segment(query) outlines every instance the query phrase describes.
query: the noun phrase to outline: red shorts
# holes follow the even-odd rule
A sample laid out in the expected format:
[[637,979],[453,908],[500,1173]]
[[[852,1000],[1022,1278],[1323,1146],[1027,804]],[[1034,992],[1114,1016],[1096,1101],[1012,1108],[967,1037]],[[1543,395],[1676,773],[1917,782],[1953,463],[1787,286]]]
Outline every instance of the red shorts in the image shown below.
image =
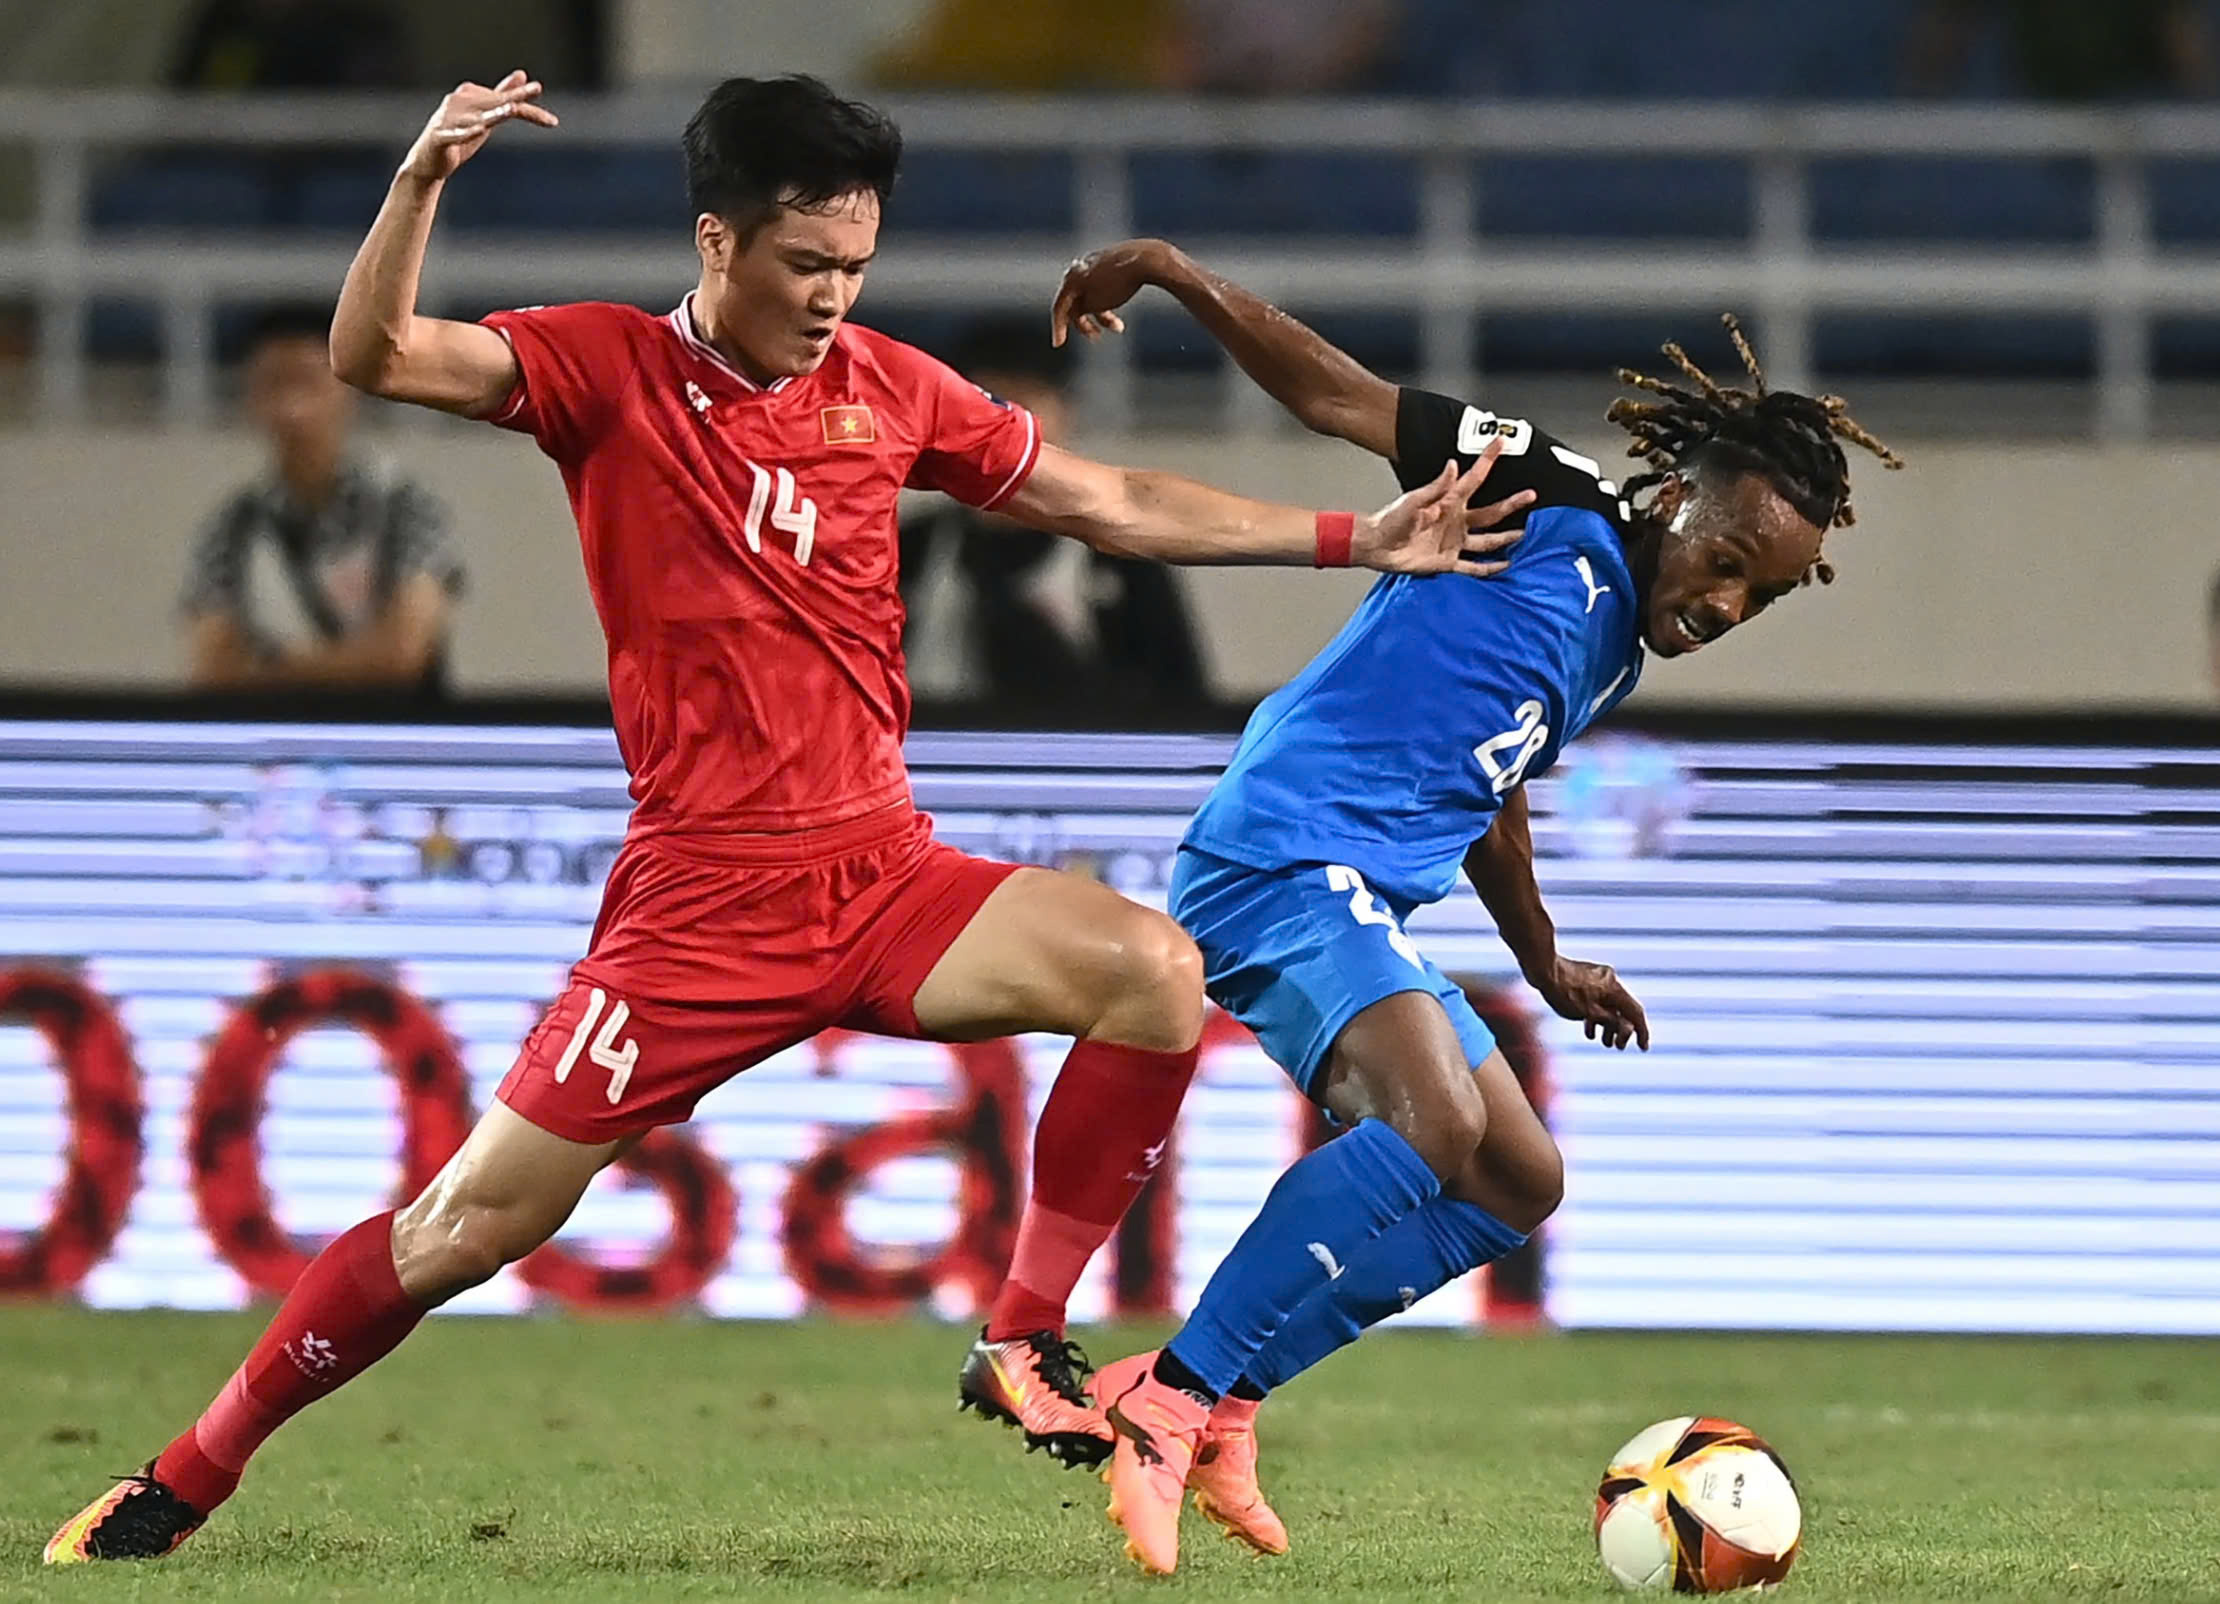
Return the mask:
[[531,1123],[569,1140],[597,1144],[689,1118],[702,1095],[758,1062],[835,1026],[912,1038],[922,1035],[912,1004],[920,985],[993,890],[1018,866],[974,858],[931,838],[929,819],[906,811],[893,822],[881,815],[833,836],[821,862],[759,865],[721,859],[698,845],[654,837],[627,842],[611,871],[589,953],[574,967],[568,987],[527,1038],[496,1096]]

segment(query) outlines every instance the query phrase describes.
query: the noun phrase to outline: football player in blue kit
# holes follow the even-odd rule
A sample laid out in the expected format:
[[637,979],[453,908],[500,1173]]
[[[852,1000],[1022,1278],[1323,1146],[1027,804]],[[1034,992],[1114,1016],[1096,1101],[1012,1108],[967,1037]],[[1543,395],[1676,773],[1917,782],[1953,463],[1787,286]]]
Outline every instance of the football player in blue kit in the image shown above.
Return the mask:
[[1052,314],[1057,337],[1123,329],[1115,310],[1149,284],[1170,291],[1262,387],[1308,427],[1385,457],[1408,487],[1499,446],[1485,494],[1534,493],[1523,536],[1501,578],[1384,577],[1324,651],[1261,706],[1178,850],[1168,907],[1201,947],[1209,991],[1347,1132],[1291,1166],[1215,1273],[1186,1324],[1163,1349],[1106,1366],[1094,1385],[1114,1432],[1111,1511],[1144,1569],[1173,1570],[1183,1492],[1227,1532],[1263,1552],[1285,1552],[1287,1533],[1256,1485],[1254,1416],[1265,1394],[1410,1303],[1520,1245],[1558,1206],[1563,1172],[1556,1148],[1467,999],[1404,933],[1405,918],[1468,876],[1527,980],[1549,1006],[1613,1049],[1649,1042],[1644,1011],[1608,967],[1562,958],[1535,883],[1524,784],[1636,687],[1645,658],[1688,655],[1830,570],[1820,552],[1825,531],[1851,521],[1844,439],[1901,464],[1832,398],[1769,390],[1737,323],[1725,319],[1752,388],[1719,386],[1676,346],[1665,347],[1684,383],[1619,373],[1642,396],[1610,407],[1648,470],[1617,486],[1598,465],[1523,420],[1385,381],[1290,317],[1159,241],[1133,241],[1083,259],[1068,271]]

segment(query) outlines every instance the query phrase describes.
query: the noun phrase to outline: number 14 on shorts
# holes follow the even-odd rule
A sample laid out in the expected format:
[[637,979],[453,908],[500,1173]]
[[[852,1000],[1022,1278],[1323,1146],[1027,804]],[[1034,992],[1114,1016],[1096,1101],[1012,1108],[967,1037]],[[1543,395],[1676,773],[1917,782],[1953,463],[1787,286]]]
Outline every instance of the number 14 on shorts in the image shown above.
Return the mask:
[[602,988],[591,989],[587,1006],[554,1070],[553,1079],[558,1085],[567,1081],[583,1049],[592,1063],[610,1072],[606,1098],[612,1106],[620,1102],[638,1058],[638,1042],[619,1039],[630,1014],[629,1005],[621,999],[612,1000]]

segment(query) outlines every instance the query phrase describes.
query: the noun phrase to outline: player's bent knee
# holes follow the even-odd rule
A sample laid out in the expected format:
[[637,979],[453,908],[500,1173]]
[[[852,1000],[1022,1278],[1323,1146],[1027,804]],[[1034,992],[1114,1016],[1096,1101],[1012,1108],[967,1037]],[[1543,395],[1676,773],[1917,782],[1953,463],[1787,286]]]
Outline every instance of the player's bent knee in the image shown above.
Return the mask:
[[1396,1128],[1447,1187],[1466,1166],[1485,1132],[1485,1109],[1475,1101],[1472,1106],[1448,1106],[1433,1116],[1416,1121],[1417,1129]]
[[1390,997],[1359,1014],[1336,1040],[1313,1091],[1336,1121],[1349,1126],[1376,1118],[1397,1132],[1447,1187],[1473,1163],[1488,1130],[1487,1100],[1464,1061],[1463,1051],[1446,1017],[1431,997],[1411,992]]
[[1532,1190],[1532,1198],[1543,1219],[1555,1213],[1563,1202],[1565,1191],[1565,1177],[1563,1159],[1553,1142],[1547,1149],[1546,1162],[1536,1176]]
[[1523,1144],[1513,1153],[1473,1151],[1465,1168],[1444,1183],[1445,1194],[1480,1207],[1520,1233],[1530,1235],[1555,1213],[1564,1196],[1564,1165],[1555,1144],[1545,1137],[1536,1144]]
[[1114,980],[1115,995],[1105,1000],[1098,1032],[1135,1045],[1177,1051],[1192,1045],[1199,1035],[1203,1009],[1203,960],[1193,940],[1168,916],[1137,908],[1118,944],[1120,960]]
[[1564,1197],[1564,1174],[1562,1160],[1553,1144],[1547,1144],[1542,1153],[1522,1156],[1515,1168],[1503,1178],[1503,1200],[1496,1211],[1506,1224],[1525,1234],[1531,1234],[1556,1212]]
[[1170,1006],[1200,1008],[1203,992],[1203,961],[1194,940],[1174,921],[1167,916],[1144,910],[1129,944],[1132,982]]
[[1398,1133],[1447,1187],[1470,1166],[1486,1132],[1485,1102],[1464,1083],[1445,1079],[1439,1084],[1424,1084],[1421,1076],[1400,1084],[1368,1087],[1355,1106],[1331,1110],[1346,1123],[1356,1122],[1348,1116],[1380,1118]]

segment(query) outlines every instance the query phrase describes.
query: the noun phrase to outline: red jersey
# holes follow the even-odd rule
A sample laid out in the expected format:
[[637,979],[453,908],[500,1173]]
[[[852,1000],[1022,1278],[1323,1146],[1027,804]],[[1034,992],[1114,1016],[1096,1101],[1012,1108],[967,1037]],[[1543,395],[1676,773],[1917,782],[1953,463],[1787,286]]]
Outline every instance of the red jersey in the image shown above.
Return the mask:
[[811,834],[911,804],[901,748],[911,706],[901,642],[896,499],[905,486],[940,491],[977,508],[995,508],[1019,490],[1039,458],[1039,426],[1029,412],[998,402],[925,353],[854,324],[843,326],[817,372],[761,387],[736,370],[699,335],[691,298],[663,317],[623,305],[589,303],[497,313],[484,320],[511,343],[521,380],[491,421],[530,434],[562,470],[579,530],[588,582],[607,642],[613,720],[635,800],[632,834],[695,832],[779,839],[731,845],[812,856]]

